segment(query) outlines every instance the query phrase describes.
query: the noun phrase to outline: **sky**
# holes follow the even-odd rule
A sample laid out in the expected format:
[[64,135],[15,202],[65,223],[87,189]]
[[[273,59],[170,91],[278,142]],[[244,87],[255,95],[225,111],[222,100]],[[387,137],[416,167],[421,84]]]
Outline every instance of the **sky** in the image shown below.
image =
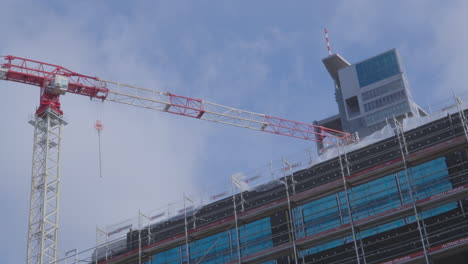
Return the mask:
[[[404,64],[415,101],[423,107],[467,90],[466,63],[468,59],[468,37],[465,26],[468,22],[468,2],[462,0],[446,1],[406,0],[384,1],[367,0],[315,1],[276,1],[272,0],[244,1],[103,1],[58,1],[0,0],[2,11],[2,36],[0,40],[0,55],[15,55],[60,65],[80,73],[201,99],[237,108],[309,123],[337,113],[332,81],[320,60],[328,54],[322,28],[328,27],[332,51],[339,53],[352,64],[392,48],[398,48]],[[95,245],[95,229],[137,216],[139,210],[149,211],[182,199],[184,193],[197,193],[224,187],[233,173],[255,169],[281,157],[315,146],[312,142],[274,135],[106,102],[99,103],[77,95],[62,95],[62,108],[69,123],[63,130],[62,151],[59,250],[63,252],[76,248],[83,250]],[[0,132],[0,222],[2,238],[0,242],[0,263],[20,263],[25,260],[27,233],[33,135],[33,127],[27,123],[38,105],[39,88],[2,81],[0,85],[3,100],[0,107],[5,121]],[[98,137],[93,125],[98,118],[105,125],[101,137],[103,177],[99,177]]]

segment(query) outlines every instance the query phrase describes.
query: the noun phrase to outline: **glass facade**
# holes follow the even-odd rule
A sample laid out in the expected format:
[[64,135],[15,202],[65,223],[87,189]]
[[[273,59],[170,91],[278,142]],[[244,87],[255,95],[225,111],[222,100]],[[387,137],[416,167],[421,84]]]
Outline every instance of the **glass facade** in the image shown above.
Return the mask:
[[385,121],[386,118],[389,118],[394,116],[396,117],[403,114],[408,113],[410,109],[407,101],[405,101],[400,103],[392,105],[376,112],[368,115],[366,117],[366,122],[368,126],[378,123],[382,121]]
[[[411,202],[407,187],[406,174],[403,170],[361,185],[353,187],[348,190],[349,199],[353,221],[357,221],[375,215]],[[344,191],[293,208],[297,238],[309,236],[350,222],[347,203]],[[451,189],[452,185],[448,178],[448,171],[444,156],[443,157],[409,168],[408,175],[413,191],[414,200],[420,200]],[[408,224],[415,221],[415,216],[404,218],[376,227],[361,231],[357,234],[357,238],[364,238]],[[352,241],[352,237],[345,237],[301,251],[301,257],[345,244]],[[422,219],[457,208],[456,203],[451,203],[421,213]]]
[[[401,203],[398,191],[397,183],[394,175],[389,175],[368,183],[351,188],[348,193],[349,193],[350,202],[353,214],[354,221],[355,221],[374,215],[390,209],[395,208],[401,205]],[[340,193],[341,199],[343,202],[343,207],[346,207],[346,212],[348,211],[345,203],[344,193]]]
[[364,103],[364,108],[366,112],[368,112],[382,107],[402,100],[406,98],[406,96],[404,90],[400,90],[400,91],[382,97],[365,104]]
[[[175,264],[180,263],[181,250],[180,246],[175,248],[171,249],[157,254],[153,256],[153,258],[151,262],[151,264]],[[147,263],[144,264],[148,264],[148,261]]]
[[317,200],[316,200],[301,206],[294,208],[293,212],[296,226],[297,238],[301,238],[312,235],[331,228],[338,227],[342,223],[339,217],[337,195],[333,195]]
[[[236,237],[235,230],[230,230],[225,232],[224,232],[195,241],[189,244],[191,261],[192,260],[196,262],[202,261],[202,263],[212,263],[227,262],[232,259],[230,248],[233,247],[237,249]],[[186,253],[184,250],[183,254],[185,257]]]
[[246,256],[259,251],[272,247],[273,243],[271,237],[271,225],[270,218],[268,217],[239,227],[240,238],[241,248],[241,255]]
[[399,80],[393,81],[391,82],[362,93],[362,99],[363,101],[367,101],[373,98],[378,97],[397,90],[404,89],[403,80],[401,79],[397,79]]
[[[218,263],[224,263],[238,259],[238,241],[235,228],[226,231],[194,241],[189,244],[189,248],[190,262],[197,263],[211,264]],[[268,217],[243,225],[239,226],[241,253],[242,257],[247,256],[253,253],[258,252],[273,246],[270,217]],[[157,254],[153,255],[151,262],[146,262],[145,264],[176,264],[186,263],[187,253],[185,245],[182,245]],[[275,263],[273,262],[264,262],[267,263]]]
[[303,250],[301,250],[298,254],[298,255],[300,258],[310,255],[329,249],[343,245],[344,245],[344,239],[338,239],[329,242]]
[[391,50],[373,58],[367,60],[356,65],[356,69],[359,83],[360,87],[364,87],[371,84],[387,78],[400,73],[400,68],[396,56],[396,52],[393,50]]

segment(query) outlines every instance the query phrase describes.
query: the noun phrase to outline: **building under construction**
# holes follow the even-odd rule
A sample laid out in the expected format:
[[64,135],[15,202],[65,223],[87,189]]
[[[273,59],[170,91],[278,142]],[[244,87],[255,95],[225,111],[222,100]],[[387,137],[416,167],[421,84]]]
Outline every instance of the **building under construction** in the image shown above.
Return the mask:
[[[453,110],[424,117],[426,113],[412,101],[404,74],[396,50],[392,50],[353,66],[337,55],[329,56],[323,60],[335,83],[340,114],[316,123],[332,125],[348,132],[361,132],[362,145],[340,145],[321,150],[321,162],[248,190],[241,190],[233,195],[199,207],[188,208],[178,215],[128,231],[126,238],[107,243],[95,252],[93,262],[102,264],[167,263],[351,263],[468,263],[468,162],[467,143],[468,113],[459,99]],[[360,86],[355,95],[344,89],[349,86],[341,77],[352,78],[353,70]],[[371,142],[372,132],[386,129],[387,135]],[[411,120],[427,120],[411,127],[407,124]]]

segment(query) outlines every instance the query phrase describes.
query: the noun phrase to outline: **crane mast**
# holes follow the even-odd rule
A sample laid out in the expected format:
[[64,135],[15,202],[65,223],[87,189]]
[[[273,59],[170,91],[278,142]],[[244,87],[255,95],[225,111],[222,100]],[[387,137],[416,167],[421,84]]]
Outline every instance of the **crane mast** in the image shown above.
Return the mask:
[[48,109],[43,109],[42,114],[34,117],[30,122],[34,127],[34,136],[32,166],[28,235],[27,258],[27,264],[44,264],[54,263],[58,258],[57,253],[58,227],[60,188],[60,164],[61,134],[63,125],[66,124],[62,116]]
[[56,263],[58,256],[57,242],[58,238],[60,186],[60,160],[62,129],[66,122],[63,118],[60,102],[60,96],[66,93],[72,93],[85,96],[102,101],[108,101],[195,118],[225,124],[281,135],[319,142],[327,146],[336,144],[340,142],[349,143],[353,140],[350,134],[328,128],[233,108],[198,99],[173,94],[102,79],[76,73],[60,66],[13,56],[0,56],[7,62],[0,64],[0,79],[37,86],[41,89],[39,106],[31,123],[34,127],[34,136],[28,234],[27,257],[27,264],[49,264]]

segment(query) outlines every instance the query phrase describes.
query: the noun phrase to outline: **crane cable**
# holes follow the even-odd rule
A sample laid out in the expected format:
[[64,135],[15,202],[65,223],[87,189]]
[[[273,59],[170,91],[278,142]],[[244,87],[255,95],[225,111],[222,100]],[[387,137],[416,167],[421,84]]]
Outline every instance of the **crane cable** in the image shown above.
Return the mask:
[[98,139],[99,157],[99,164],[100,178],[102,178],[102,166],[101,149],[101,133],[103,129],[103,125],[101,121],[102,120],[97,120],[95,124],[95,127],[98,133]]

